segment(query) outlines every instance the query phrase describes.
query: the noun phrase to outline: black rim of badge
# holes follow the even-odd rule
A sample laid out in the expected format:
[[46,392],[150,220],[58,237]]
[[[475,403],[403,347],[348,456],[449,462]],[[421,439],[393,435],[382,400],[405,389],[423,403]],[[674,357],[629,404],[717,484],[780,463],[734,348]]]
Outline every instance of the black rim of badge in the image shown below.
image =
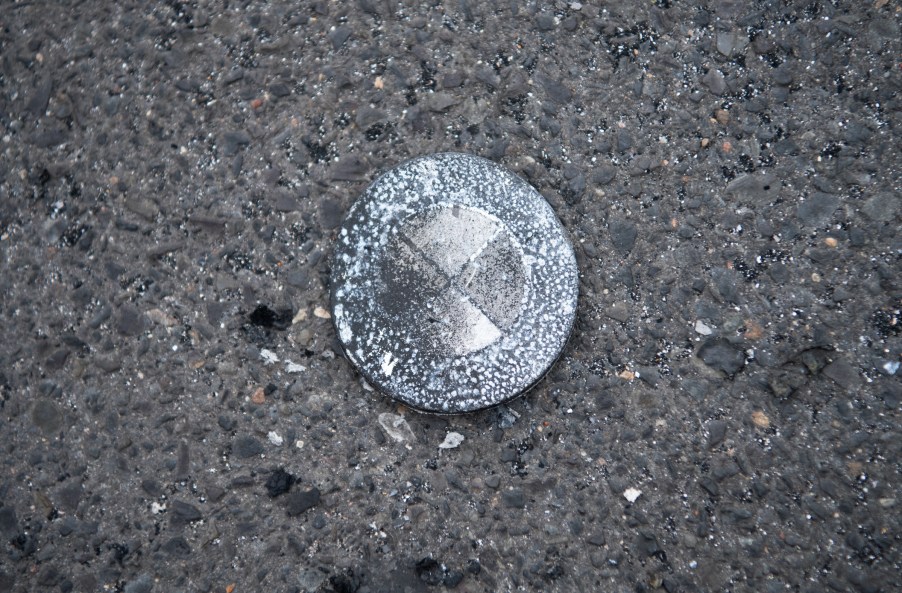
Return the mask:
[[465,413],[497,405],[525,393],[545,375],[563,350],[575,321],[578,293],[578,272],[572,246],[561,223],[546,200],[523,179],[489,160],[467,154],[441,153],[408,160],[378,177],[352,206],[338,234],[331,279],[332,320],[346,356],[372,386],[417,410],[443,414]]

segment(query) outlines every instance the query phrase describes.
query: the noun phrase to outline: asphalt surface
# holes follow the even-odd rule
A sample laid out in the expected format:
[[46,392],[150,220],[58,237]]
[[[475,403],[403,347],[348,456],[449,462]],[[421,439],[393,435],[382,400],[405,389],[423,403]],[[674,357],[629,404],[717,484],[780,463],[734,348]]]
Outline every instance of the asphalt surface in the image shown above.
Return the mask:
[[[900,112],[902,10],[898,2],[616,2],[599,9],[590,3],[478,2],[12,2],[0,11],[0,591],[236,592],[253,591],[899,591],[901,409]],[[529,181],[552,205],[575,245],[582,280],[576,326],[561,360],[533,391],[505,406],[455,418],[414,413],[367,388],[340,353],[329,312],[330,258],[344,213],[377,174],[409,158],[440,151],[470,152],[500,163]]]

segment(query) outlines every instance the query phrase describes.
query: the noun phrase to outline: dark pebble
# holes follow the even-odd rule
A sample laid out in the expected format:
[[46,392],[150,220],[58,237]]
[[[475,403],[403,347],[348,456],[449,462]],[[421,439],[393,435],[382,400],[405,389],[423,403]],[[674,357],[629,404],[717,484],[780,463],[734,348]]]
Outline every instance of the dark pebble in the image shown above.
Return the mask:
[[505,506],[512,508],[518,508],[523,509],[526,505],[526,499],[524,491],[520,488],[516,488],[509,490],[502,491],[502,500]]
[[36,400],[32,409],[32,420],[34,424],[46,434],[51,434],[59,431],[62,425],[62,415],[57,404],[48,400]]
[[123,305],[119,312],[116,328],[119,333],[126,336],[133,337],[139,335],[144,331],[145,325],[144,315],[132,305]]
[[176,500],[171,503],[170,509],[173,521],[186,523],[201,520],[202,518],[202,513],[197,507],[185,502]]
[[319,530],[324,528],[327,524],[326,517],[321,513],[317,513],[311,521],[311,526],[315,529]]
[[722,95],[726,89],[726,83],[723,75],[718,69],[711,69],[702,77],[702,81],[714,95]]
[[28,101],[26,108],[29,113],[36,117],[40,117],[46,112],[52,92],[53,86],[51,78],[44,78],[37,83]]
[[289,516],[296,516],[301,514],[320,503],[320,492],[316,487],[306,491],[295,491],[288,495],[286,511]]
[[608,230],[614,247],[624,255],[628,254],[633,248],[638,234],[638,230],[635,224],[622,218],[613,218],[608,221]]
[[291,93],[290,87],[286,84],[282,82],[277,82],[269,85],[269,93],[273,96],[279,98],[289,96]]
[[844,389],[848,390],[852,389],[860,384],[860,380],[856,369],[844,359],[839,359],[827,365],[823,370],[823,373]]
[[244,131],[230,131],[222,134],[220,138],[220,146],[223,156],[230,157],[236,155],[240,149],[249,145],[251,141],[249,134]]
[[342,25],[329,32],[328,36],[335,50],[339,49],[348,39],[352,33],[352,28],[346,25]]
[[234,438],[232,445],[232,453],[239,458],[247,458],[256,456],[261,454],[265,451],[265,447],[259,440],[252,436],[248,435],[244,435]]
[[797,207],[797,216],[799,220],[803,225],[816,227],[823,225],[829,221],[833,213],[840,206],[840,198],[834,195],[821,192],[815,192]]
[[172,556],[178,558],[188,558],[191,554],[191,548],[186,539],[182,536],[174,536],[167,541],[162,547],[163,551]]
[[285,330],[290,327],[293,317],[292,309],[282,308],[275,310],[265,305],[258,305],[250,315],[249,320],[252,325],[270,329],[281,330]]
[[611,182],[616,177],[616,170],[613,166],[607,165],[602,165],[595,170],[591,177],[592,184],[601,185],[605,185]]
[[707,425],[709,435],[708,440],[708,445],[711,447],[718,445],[724,440],[726,432],[727,426],[726,422],[719,420],[712,420]]
[[294,476],[287,472],[282,468],[278,468],[272,472],[265,482],[265,487],[268,495],[272,498],[276,497],[289,491],[296,480]]
[[569,103],[573,97],[572,91],[565,86],[561,81],[541,74],[536,74],[535,79],[543,89],[550,100],[560,105]]
[[706,341],[698,350],[698,355],[706,365],[731,375],[741,370],[745,364],[745,356],[743,352],[739,350],[726,340],[719,338],[714,338]]

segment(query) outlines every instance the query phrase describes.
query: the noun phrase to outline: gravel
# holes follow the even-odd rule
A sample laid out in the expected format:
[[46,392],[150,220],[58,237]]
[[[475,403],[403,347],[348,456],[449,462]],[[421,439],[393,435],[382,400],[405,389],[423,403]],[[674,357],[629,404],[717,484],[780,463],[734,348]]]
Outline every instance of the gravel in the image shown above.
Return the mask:
[[[250,6],[196,2],[51,3],[41,0],[6,4],[0,41],[0,324],[0,591],[428,591],[895,591],[902,568],[899,504],[902,385],[900,381],[900,125],[902,16],[895,2],[798,2],[510,3],[276,2]],[[574,332],[560,360],[530,393],[502,407],[461,417],[437,418],[401,408],[365,385],[341,356],[328,312],[331,262],[338,227],[352,202],[379,173],[415,156],[444,151],[472,153],[495,161],[529,181],[549,201],[572,239],[580,272],[580,299]],[[456,448],[438,448],[452,432],[467,436]],[[262,350],[276,354],[279,363],[264,365]]]

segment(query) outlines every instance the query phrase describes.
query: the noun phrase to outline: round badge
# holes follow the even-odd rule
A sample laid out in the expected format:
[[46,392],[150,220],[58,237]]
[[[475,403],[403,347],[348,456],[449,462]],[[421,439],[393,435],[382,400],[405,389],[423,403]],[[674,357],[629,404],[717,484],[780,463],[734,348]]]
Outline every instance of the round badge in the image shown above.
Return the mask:
[[526,391],[546,373],[563,349],[574,322],[578,293],[578,274],[573,250],[561,224],[545,199],[522,179],[493,162],[471,155],[443,153],[410,160],[378,177],[351,208],[340,231],[333,264],[331,297],[333,320],[345,354],[372,385],[408,406],[435,413],[462,413],[497,405]]

